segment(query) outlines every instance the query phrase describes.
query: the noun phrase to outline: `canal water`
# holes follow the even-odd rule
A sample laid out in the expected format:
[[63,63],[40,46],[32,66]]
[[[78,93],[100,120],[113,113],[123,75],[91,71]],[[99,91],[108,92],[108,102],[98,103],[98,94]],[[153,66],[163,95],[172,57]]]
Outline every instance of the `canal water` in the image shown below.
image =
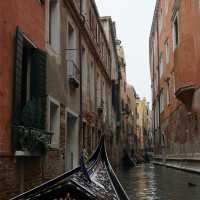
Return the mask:
[[[155,166],[152,164],[147,164],[145,165],[140,165],[134,168],[130,169],[120,169],[117,171],[117,175],[121,183],[129,196],[130,200],[200,200],[200,175],[192,174],[185,172],[168,168],[161,166]],[[187,183],[192,183],[193,186],[192,186]]]

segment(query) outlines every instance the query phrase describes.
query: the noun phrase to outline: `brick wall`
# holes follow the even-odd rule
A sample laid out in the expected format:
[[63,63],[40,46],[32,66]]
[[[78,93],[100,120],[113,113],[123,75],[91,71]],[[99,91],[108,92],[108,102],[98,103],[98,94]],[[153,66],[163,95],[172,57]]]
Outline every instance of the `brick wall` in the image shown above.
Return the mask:
[[200,119],[198,115],[188,112],[184,105],[180,105],[175,112],[172,113],[169,118],[168,118],[163,121],[161,129],[163,130],[165,134],[166,143],[166,153],[169,155],[178,155],[187,156],[192,154],[193,153],[200,153],[200,144],[198,141],[200,137],[200,124],[199,126]]
[[38,157],[17,158],[12,156],[8,157],[9,156],[1,157],[0,158],[0,200],[6,200],[18,194],[33,188],[41,184],[42,183],[54,178],[65,172],[65,168],[64,163],[65,153],[64,152],[65,142],[65,106],[61,105],[61,112],[60,135],[60,149],[53,149],[49,150],[46,156]]

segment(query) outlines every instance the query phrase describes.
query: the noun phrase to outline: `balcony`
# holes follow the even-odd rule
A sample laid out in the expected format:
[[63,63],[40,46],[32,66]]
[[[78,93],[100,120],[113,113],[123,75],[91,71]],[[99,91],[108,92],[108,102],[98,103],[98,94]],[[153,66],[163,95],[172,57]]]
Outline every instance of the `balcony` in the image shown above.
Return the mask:
[[175,84],[176,90],[175,94],[178,100],[185,104],[188,109],[192,108],[191,107],[196,86],[196,73],[197,67],[195,61],[195,50],[193,38],[189,35],[187,35],[181,43],[179,47],[175,50],[174,57],[174,64],[175,80]]
[[97,110],[99,114],[102,114],[104,110],[104,102],[102,98],[97,104]]
[[25,105],[19,114],[18,119],[17,117],[13,123],[12,130],[12,139],[13,151],[15,152],[15,156],[39,156],[47,153],[48,147],[51,142],[51,140],[52,134],[48,132],[45,131],[45,111],[46,113],[45,105],[43,105],[46,99],[30,99]]
[[79,69],[73,60],[67,60],[67,73],[70,86],[72,86],[74,88],[78,88],[80,84],[80,71]]
[[192,106],[193,98],[195,90],[195,87],[191,85],[190,85],[188,86],[187,86],[180,88],[177,90],[176,91],[176,96],[181,102],[185,104],[188,109],[190,110]]
[[52,134],[43,130],[38,129],[31,127],[27,127],[19,125],[17,126],[13,126],[13,133],[14,137],[13,140],[13,144],[15,155],[15,156],[19,157],[23,156],[38,156],[46,153],[48,148],[48,146],[51,142],[51,140]]

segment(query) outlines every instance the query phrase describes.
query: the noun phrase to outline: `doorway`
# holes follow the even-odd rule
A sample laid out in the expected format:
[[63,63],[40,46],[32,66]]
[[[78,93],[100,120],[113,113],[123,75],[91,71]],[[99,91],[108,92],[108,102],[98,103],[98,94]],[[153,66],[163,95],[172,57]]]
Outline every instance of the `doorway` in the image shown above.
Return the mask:
[[66,136],[67,136],[66,140],[67,142],[67,146],[66,151],[67,149],[66,156],[66,170],[70,170],[75,168],[78,166],[79,154],[79,148],[78,127],[78,123],[77,116],[69,112],[67,112],[67,130],[66,128],[67,133]]

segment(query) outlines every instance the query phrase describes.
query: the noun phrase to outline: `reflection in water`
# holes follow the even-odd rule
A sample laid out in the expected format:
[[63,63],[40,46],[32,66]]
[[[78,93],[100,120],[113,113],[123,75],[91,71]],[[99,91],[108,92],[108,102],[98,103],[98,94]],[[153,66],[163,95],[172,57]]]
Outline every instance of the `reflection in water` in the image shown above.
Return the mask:
[[[154,166],[150,164],[145,165],[141,165],[131,169],[118,169],[117,174],[121,183],[124,187],[128,194],[131,200],[200,200],[200,175],[192,174],[160,166]],[[196,187],[191,187],[188,185],[188,181],[197,185]]]

